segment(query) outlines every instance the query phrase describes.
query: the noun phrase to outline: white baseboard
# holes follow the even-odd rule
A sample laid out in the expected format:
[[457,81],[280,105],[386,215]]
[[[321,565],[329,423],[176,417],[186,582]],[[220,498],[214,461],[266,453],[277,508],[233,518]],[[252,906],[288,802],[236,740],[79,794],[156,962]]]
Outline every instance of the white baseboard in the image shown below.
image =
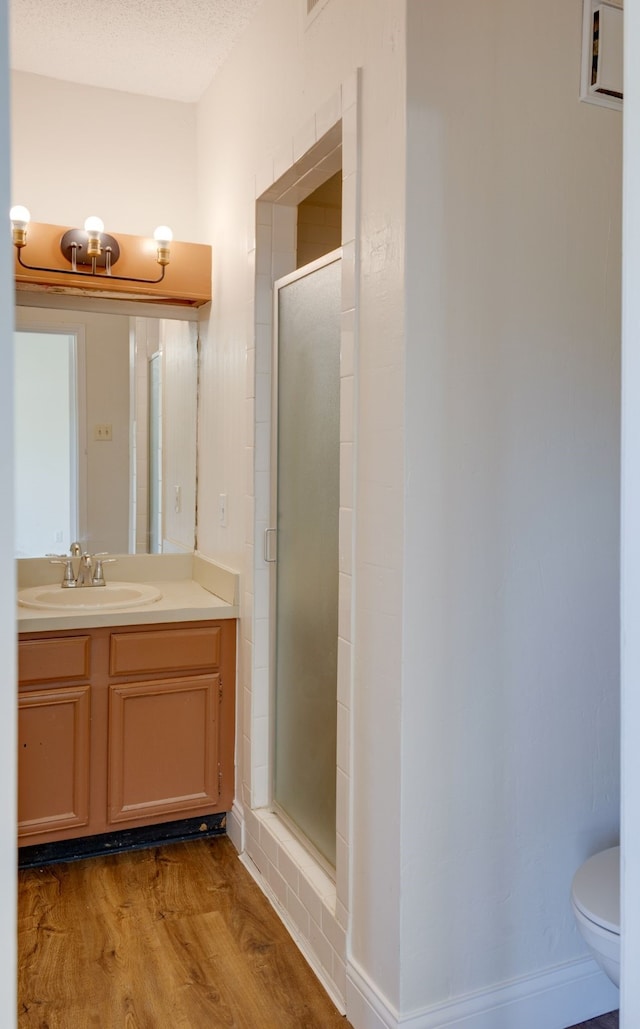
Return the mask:
[[239,854],[242,854],[245,848],[245,826],[244,813],[241,806],[234,800],[231,811],[227,815],[227,821],[226,826],[227,834]]
[[[380,992],[362,968],[352,959],[347,962],[346,1015],[354,1029],[563,1029],[617,1008],[619,1004],[619,992],[590,957],[498,986],[472,995],[401,1015]],[[245,852],[245,820],[241,804],[234,802],[227,819],[227,832],[246,867],[274,908],[293,939],[339,1009],[344,1012],[343,1000],[326,974],[308,942],[303,938],[264,877]]]
[[576,962],[502,985],[497,988],[406,1014],[399,1014],[375,988],[370,979],[354,961],[347,964],[347,1017],[355,1029],[562,1029],[619,1007],[619,993],[590,957]]

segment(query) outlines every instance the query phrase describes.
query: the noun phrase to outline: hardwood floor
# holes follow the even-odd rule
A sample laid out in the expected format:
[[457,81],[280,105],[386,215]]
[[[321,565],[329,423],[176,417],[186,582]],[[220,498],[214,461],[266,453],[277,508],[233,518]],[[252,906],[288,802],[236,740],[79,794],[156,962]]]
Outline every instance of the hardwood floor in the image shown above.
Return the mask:
[[225,836],[20,871],[18,894],[19,1029],[275,1029],[353,1029],[339,1014]]

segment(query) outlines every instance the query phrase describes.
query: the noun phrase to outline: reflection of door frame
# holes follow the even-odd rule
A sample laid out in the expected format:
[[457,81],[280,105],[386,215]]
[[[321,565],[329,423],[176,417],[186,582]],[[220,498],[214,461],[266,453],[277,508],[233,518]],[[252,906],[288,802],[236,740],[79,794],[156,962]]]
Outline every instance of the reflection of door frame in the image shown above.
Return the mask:
[[[279,291],[331,264],[342,261],[342,246],[308,264],[296,269],[275,281],[273,285],[273,324],[272,347],[270,487],[270,516],[269,525],[273,527],[266,530],[264,556],[270,568],[269,590],[270,594],[269,635],[270,663],[269,671],[270,683],[270,804],[281,819],[331,878],[335,878],[335,868],[317,848],[305,833],[276,801],[274,787],[275,770],[276,696],[276,686],[277,594],[278,459],[279,339]],[[337,730],[337,670],[336,666],[336,734]],[[336,553],[336,572],[338,572],[339,553]]]
[[71,524],[70,529],[71,538],[66,542],[68,547],[74,540],[83,540],[87,538],[87,424],[86,375],[86,346],[84,325],[74,324],[44,324],[37,322],[30,322],[26,312],[20,319],[16,319],[15,334],[26,333],[48,335],[68,336],[72,338],[71,349],[69,395],[69,418],[71,458],[70,465],[71,487],[72,497],[70,507]]
[[[163,503],[163,468],[164,464],[162,412],[163,374],[163,359],[162,350],[157,350],[148,359],[148,418],[147,437],[148,481],[147,485],[148,505],[148,553],[159,553],[163,552],[164,532]],[[156,396],[153,387],[153,370],[157,371],[158,389]],[[154,448],[155,437],[153,430],[154,416],[157,421],[157,447]],[[153,509],[153,496],[157,496],[158,503],[157,512]],[[154,491],[153,476],[154,470],[158,473],[156,488]],[[154,521],[157,522],[155,529],[158,537],[154,546]],[[153,397],[158,401],[157,408]]]

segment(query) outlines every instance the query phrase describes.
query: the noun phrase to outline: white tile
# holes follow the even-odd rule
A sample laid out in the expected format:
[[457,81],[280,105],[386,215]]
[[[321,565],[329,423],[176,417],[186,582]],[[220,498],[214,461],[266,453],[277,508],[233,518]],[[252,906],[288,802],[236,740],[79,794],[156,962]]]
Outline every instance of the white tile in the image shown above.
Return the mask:
[[351,310],[342,312],[341,317],[340,371],[340,376],[352,376],[355,372],[355,312],[352,308]]
[[285,849],[298,868],[305,874],[310,869],[317,865],[316,861],[301,843],[290,834],[288,838],[282,842]]
[[[275,180],[273,156],[264,160],[256,172],[255,179],[255,192],[257,199],[272,186]],[[261,213],[261,209],[267,205],[262,204],[258,204],[257,207],[259,217]]]
[[253,807],[261,807],[268,803],[270,791],[270,772],[267,766],[254,767],[252,770],[252,790],[251,794],[252,800]]
[[354,436],[354,376],[346,376],[340,379],[340,439],[341,443],[348,442],[353,442]]
[[299,899],[297,895],[290,889],[287,894],[286,906],[294,924],[299,931],[304,937],[308,938],[310,922],[309,913]]
[[340,447],[340,506],[347,508],[353,508],[354,504],[354,447],[352,442],[341,442]]
[[273,249],[278,252],[283,253],[295,253],[296,244],[297,208],[279,205],[274,210],[273,243]]
[[258,667],[253,670],[252,689],[252,710],[255,717],[268,717],[270,704],[269,701],[269,669],[266,667]]
[[320,926],[312,919],[310,919],[309,934],[309,940],[316,955],[324,969],[330,974],[332,974],[333,968],[333,954],[331,946],[329,942],[322,932]]
[[245,378],[245,398],[250,399],[255,397],[255,349],[252,347],[246,349]]
[[294,134],[293,141],[293,160],[297,163],[303,156],[317,141],[317,132],[315,115],[313,116]]
[[351,576],[339,572],[338,628],[339,637],[350,642],[352,638],[352,591],[353,585]]
[[268,275],[270,272],[270,263],[272,244],[272,228],[270,222],[268,225],[262,224],[258,224],[256,228],[256,246],[255,269],[256,273]]
[[289,855],[285,849],[281,846],[278,855],[278,868],[291,890],[298,894],[299,892],[299,870],[296,864]]
[[320,140],[334,125],[340,121],[342,114],[342,98],[341,91],[337,90],[320,108],[316,110],[316,129],[317,139]]
[[342,119],[342,148],[343,176],[348,177],[357,172],[358,154],[358,109],[356,105],[352,105],[343,110]]
[[334,952],[333,959],[333,964],[332,981],[340,996],[344,999],[346,996],[346,964],[341,956]]
[[255,767],[267,766],[269,757],[269,744],[270,740],[269,721],[268,716],[262,716],[258,717],[254,716],[251,728],[252,752],[252,759]]
[[344,223],[343,217],[342,273],[342,306],[343,310],[348,310],[356,307],[356,279],[355,256],[355,241],[348,238],[344,233],[348,228]]
[[286,907],[287,893],[287,884],[275,865],[270,864],[267,879],[276,896],[283,906]]
[[349,108],[357,103],[358,97],[359,70],[355,70],[344,79],[341,90],[342,108],[343,115]]
[[257,373],[255,379],[255,412],[256,424],[269,426],[271,413],[271,374]]
[[241,720],[243,736],[248,740],[251,734],[252,705],[251,701],[252,701],[251,691],[245,687],[242,691],[242,720]]
[[338,702],[349,708],[351,703],[351,670],[352,650],[351,643],[339,637],[338,642],[337,669],[338,695],[337,698]]
[[340,925],[346,929],[348,925],[349,879],[349,847],[347,841],[337,834],[336,843],[336,917]]
[[338,768],[347,776],[349,775],[350,739],[350,711],[343,705],[338,702],[337,710],[336,759]]
[[275,182],[288,172],[294,164],[294,156],[293,139],[280,148],[274,156],[273,164],[274,182]]
[[346,946],[346,936],[345,931],[339,924],[336,919],[334,914],[330,914],[326,908],[323,907],[321,928],[324,935],[325,935],[335,952],[344,958]]
[[[250,205],[250,209],[252,216],[255,208],[255,220],[257,226],[267,226],[271,227],[272,223],[272,204],[259,201],[257,201],[254,206],[253,201]],[[270,165],[272,175],[272,169],[273,163],[271,160]]]
[[353,541],[352,536],[353,516],[353,512],[351,508],[345,508],[341,507],[339,513],[339,571],[346,574],[352,574],[352,559]]
[[265,274],[257,273],[256,278],[255,305],[255,321],[259,324],[271,326],[272,321],[272,287],[270,274]]
[[256,521],[261,521],[268,525],[271,513],[270,510],[271,503],[270,496],[270,485],[268,472],[255,470],[255,496],[256,504],[255,513]]
[[[343,179],[342,203],[342,242],[346,245],[353,241],[355,237],[357,201],[357,178],[355,173],[352,174]],[[347,302],[347,295],[343,293],[343,305],[345,308],[354,306]]]
[[255,343],[256,357],[256,374],[271,374],[272,348],[272,328],[270,320],[268,324],[260,324],[256,325]]
[[348,840],[349,789],[350,785],[348,776],[338,768],[336,780],[336,831],[343,839]]
[[299,885],[299,897],[305,908],[316,923],[320,923],[322,915],[322,900],[316,891],[305,876],[300,876]]

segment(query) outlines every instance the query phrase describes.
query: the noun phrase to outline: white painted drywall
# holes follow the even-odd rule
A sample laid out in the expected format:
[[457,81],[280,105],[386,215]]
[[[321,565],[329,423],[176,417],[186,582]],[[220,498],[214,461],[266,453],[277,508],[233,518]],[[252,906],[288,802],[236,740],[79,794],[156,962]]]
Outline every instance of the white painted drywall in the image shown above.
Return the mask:
[[[594,208],[594,199],[617,176],[615,150],[602,145],[617,114],[577,104],[579,4],[546,11],[557,25],[546,86],[533,71],[539,18],[525,1],[421,6],[437,18],[438,34],[425,29],[418,6],[410,6],[411,29],[440,75],[439,82],[412,48],[410,62],[411,140],[408,186],[413,230],[409,235],[406,375],[403,368],[404,269],[404,3],[330,3],[305,35],[292,1],[270,0],[199,109],[202,238],[214,244],[214,302],[206,347],[202,511],[207,553],[251,561],[243,504],[251,472],[241,462],[254,414],[243,353],[253,316],[245,264],[254,229],[248,217],[249,201],[269,164],[286,168],[292,157],[282,142],[302,135],[308,118],[358,64],[363,66],[361,242],[356,580],[356,710],[355,717],[352,954],[380,994],[405,1013],[480,986],[490,990],[507,968],[535,973],[582,952],[565,903],[573,866],[615,831],[616,489],[615,227],[612,207]],[[228,493],[230,523],[226,532],[215,525],[217,492]],[[36,217],[51,221],[65,187],[60,180]],[[611,254],[606,274],[591,263],[595,235]],[[402,562],[407,557],[405,643],[401,654]],[[571,160],[572,147],[595,169],[594,190],[582,162]],[[494,101],[488,108],[476,91],[476,75]],[[70,190],[63,206],[78,220],[76,198]],[[487,886],[494,903],[489,912],[477,888]],[[477,39],[495,47],[485,65]],[[425,196],[421,174],[445,205]],[[425,970],[437,939],[433,980]],[[385,559],[374,589],[376,563],[382,549]],[[629,791],[640,770],[629,762]],[[402,402],[407,385],[406,450]],[[435,645],[426,655],[418,631]],[[134,205],[119,197],[132,220]]]
[[[401,960],[403,1009],[446,1000],[563,965],[587,953],[575,929],[569,901],[572,874],[588,855],[619,840],[619,707],[618,618],[621,191],[621,119],[619,113],[578,103],[579,13],[575,4],[469,1],[436,6],[410,0],[408,33],[409,209],[407,248],[405,637],[403,655],[403,934]],[[536,27],[543,23],[547,40],[542,77]]]
[[27,205],[33,221],[81,227],[89,214],[101,216],[108,231],[151,236],[157,224],[170,224],[176,240],[201,241],[196,213],[195,174],[195,105],[82,86],[17,71],[11,77],[12,146],[11,150],[12,202]]
[[[0,361],[3,371],[0,381],[0,466],[3,482],[3,502],[0,506],[0,670],[3,687],[0,692],[0,867],[0,1021],[9,1029],[16,1025],[16,918],[15,914],[16,894],[16,762],[15,729],[16,710],[15,617],[15,569],[13,557],[14,520],[12,499],[13,451],[13,357],[13,286],[10,247],[0,247]],[[8,208],[10,204],[9,161],[10,146],[7,1],[0,0],[0,212],[0,230],[9,238]]]
[[640,966],[640,750],[637,743],[640,738],[640,582],[640,292],[637,285],[640,280],[640,97],[640,67],[635,56],[640,50],[640,1],[625,0],[625,88],[624,181],[623,347],[622,488],[622,745],[623,749],[622,866],[623,939],[622,954],[621,1027],[633,1029],[640,1024],[640,984],[637,971]]
[[[198,106],[198,143],[202,226],[214,248],[213,302],[208,325],[204,329],[201,446],[208,451],[199,469],[199,543],[202,549],[229,564],[244,566],[245,643],[241,657],[245,674],[251,660],[251,646],[265,647],[262,626],[251,626],[250,569],[253,561],[253,518],[266,519],[268,512],[245,495],[253,493],[253,420],[265,421],[256,399],[254,369],[244,353],[251,338],[254,313],[252,269],[246,253],[254,248],[257,233],[251,204],[340,115],[330,101],[345,81],[362,65],[361,271],[355,288],[360,292],[359,406],[355,573],[360,582],[360,599],[354,611],[354,631],[358,640],[352,855],[346,854],[357,872],[352,878],[349,926],[353,958],[392,1006],[399,1005],[400,887],[399,861],[402,508],[403,223],[404,223],[404,1],[329,3],[306,32],[300,5],[289,0],[271,0],[261,6],[239,45]],[[261,337],[254,366],[258,381],[270,372],[269,341]],[[225,530],[216,523],[217,492],[228,493],[229,524]],[[265,477],[264,439],[256,440],[256,479]],[[277,275],[269,253],[255,268],[258,275]],[[249,786],[249,750],[237,757],[244,781]],[[344,968],[329,969],[339,987],[344,988]],[[276,260],[289,241],[275,239]],[[258,665],[265,664],[264,649],[256,659]],[[349,800],[339,796],[339,809]]]

